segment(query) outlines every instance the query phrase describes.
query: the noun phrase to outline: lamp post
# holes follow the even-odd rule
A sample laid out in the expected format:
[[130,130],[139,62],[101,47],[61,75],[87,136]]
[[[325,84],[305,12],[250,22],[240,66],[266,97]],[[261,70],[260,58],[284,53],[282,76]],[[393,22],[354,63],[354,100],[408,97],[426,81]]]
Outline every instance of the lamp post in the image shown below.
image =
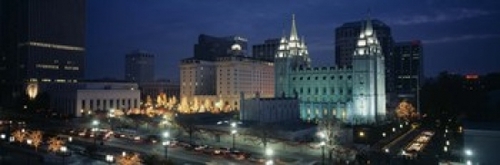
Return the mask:
[[63,161],[63,165],[65,164],[65,160],[67,149],[67,147],[65,146],[61,146],[60,149],[62,155]]
[[113,119],[115,116],[115,109],[110,109],[108,121],[110,125],[110,129],[113,130]]
[[96,145],[97,135],[98,128],[99,122],[98,120],[93,120],[92,124],[93,128],[94,138],[94,145]]
[[236,127],[237,123],[236,122],[232,122],[231,125],[231,127],[232,131],[231,129],[232,138],[233,142],[232,140],[232,147],[234,150],[235,146],[235,137],[237,133],[237,131]]
[[322,150],[322,165],[326,164],[325,163],[325,157],[324,153],[325,145],[326,144],[325,141],[321,141],[320,145]]
[[106,162],[107,160],[108,164],[111,164],[112,163],[114,159],[113,155],[106,155]]
[[237,130],[233,130],[231,131],[232,137],[232,147],[234,150],[235,146],[235,135],[237,134]]
[[168,148],[170,144],[170,142],[168,138],[169,138],[169,132],[167,131],[163,133],[163,135],[164,139],[162,145],[163,143],[165,155],[165,159],[168,160]]
[[471,165],[473,164],[472,159],[471,161],[473,155],[474,155],[473,151],[470,149],[465,149],[464,153],[465,152],[466,163],[467,165]]
[[267,160],[265,164],[268,165],[273,165],[274,163],[272,157],[274,153],[272,149],[270,148],[266,148],[265,153],[266,156],[268,160]]

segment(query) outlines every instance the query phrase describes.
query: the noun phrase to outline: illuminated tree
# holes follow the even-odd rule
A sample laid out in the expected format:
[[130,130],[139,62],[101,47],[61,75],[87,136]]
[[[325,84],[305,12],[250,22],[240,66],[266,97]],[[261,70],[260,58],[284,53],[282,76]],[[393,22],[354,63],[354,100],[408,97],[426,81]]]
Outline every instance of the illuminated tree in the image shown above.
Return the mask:
[[177,104],[177,100],[175,96],[173,96],[169,99],[168,104],[168,109],[171,109],[169,110],[173,109],[173,107]]
[[197,97],[194,97],[193,102],[193,106],[191,108],[192,112],[198,112],[199,108],[199,103]]
[[205,100],[203,105],[205,109],[205,111],[211,111],[212,107],[211,102],[208,98],[206,99]]
[[342,122],[339,120],[334,116],[326,116],[322,118],[324,119],[319,120],[318,125],[318,135],[320,139],[320,141],[324,141],[325,143],[325,147],[328,151],[329,160],[331,161],[332,159],[332,153],[338,153],[334,151],[338,150],[342,147],[338,145],[337,146],[339,137],[343,136],[342,127]]
[[163,105],[163,101],[160,93],[159,95],[157,95],[156,103],[156,107],[159,107]]
[[24,142],[25,138],[26,140],[26,134],[27,136],[26,132],[25,132],[21,130],[16,130],[16,131],[12,133],[13,138],[14,136],[15,141],[16,141],[20,143]]
[[147,95],[145,105],[147,107],[152,106],[153,101],[152,100],[151,96],[149,95]]
[[181,102],[179,106],[179,108],[178,108],[181,113],[188,113],[189,111],[189,107],[188,102],[186,97],[183,97],[181,100]]
[[141,165],[141,160],[139,156],[140,155],[135,153],[131,155],[124,155],[118,156],[116,160],[116,164],[121,165]]
[[49,139],[48,144],[49,142],[48,150],[53,152],[57,152],[61,150],[59,149],[64,145],[64,141],[57,138],[57,137],[53,137]]
[[29,135],[29,139],[33,140],[32,141],[32,144],[35,148],[35,150],[36,152],[41,143],[43,139],[43,136],[41,131],[32,131]]
[[418,117],[418,112],[417,114],[416,110],[411,103],[406,100],[402,100],[404,101],[401,101],[395,111],[396,115],[397,118],[401,120],[408,121],[416,117]]

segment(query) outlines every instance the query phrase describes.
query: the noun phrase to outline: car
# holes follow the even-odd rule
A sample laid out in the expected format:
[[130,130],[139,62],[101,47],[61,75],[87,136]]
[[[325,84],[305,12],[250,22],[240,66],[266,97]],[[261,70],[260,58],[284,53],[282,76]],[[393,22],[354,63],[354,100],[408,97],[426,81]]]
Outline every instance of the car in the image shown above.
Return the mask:
[[231,151],[229,154],[230,157],[237,160],[241,160],[245,159],[245,153],[244,153],[240,151]]
[[194,147],[194,150],[197,151],[202,151],[209,146],[206,145],[198,145]]
[[251,162],[257,163],[261,164],[259,163],[263,163],[267,160],[266,159],[264,156],[260,155],[254,155],[250,156],[246,159]]
[[221,147],[219,148],[214,148],[212,149],[213,153],[213,155],[226,155],[230,153],[230,149],[225,147]]
[[161,140],[159,136],[157,135],[148,135],[145,140],[146,142],[155,144],[156,143],[160,141]]

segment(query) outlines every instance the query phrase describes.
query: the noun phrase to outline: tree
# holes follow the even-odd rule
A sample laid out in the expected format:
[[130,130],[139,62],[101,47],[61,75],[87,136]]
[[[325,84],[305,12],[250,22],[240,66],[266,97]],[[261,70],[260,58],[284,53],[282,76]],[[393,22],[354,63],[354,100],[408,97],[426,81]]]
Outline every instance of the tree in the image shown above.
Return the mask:
[[64,145],[64,141],[57,138],[57,137],[53,137],[49,139],[48,144],[49,142],[48,150],[53,152],[57,152],[61,150],[59,149]]
[[253,135],[254,135],[258,138],[257,143],[258,145],[262,144],[264,149],[266,148],[268,143],[270,140],[270,135],[276,130],[272,129],[274,128],[274,125],[273,124],[269,124],[259,123],[259,124],[255,126],[248,129],[248,134]]
[[26,138],[26,132],[25,132],[21,130],[16,130],[16,131],[12,133],[13,138],[14,136],[15,141],[18,141],[20,143],[24,142],[24,141]]
[[181,114],[183,115],[178,115],[175,119],[175,123],[183,130],[189,135],[189,142],[192,143],[192,141],[194,133],[199,132],[199,129],[197,128],[195,123],[193,123],[197,120],[191,115],[187,115]]
[[43,139],[43,135],[41,131],[32,131],[29,135],[29,139],[33,140],[32,141],[32,144],[35,148],[35,150],[36,152],[41,143]]
[[118,156],[116,160],[116,163],[119,165],[141,165],[141,159],[137,153],[135,153],[131,155],[126,155]]
[[339,150],[339,146],[337,146],[338,142],[338,138],[342,136],[342,122],[339,120],[334,116],[325,116],[323,119],[319,120],[318,127],[319,134],[320,140],[325,142],[325,149],[327,149],[330,162],[332,161],[332,155],[334,151]]
[[418,115],[415,109],[412,104],[407,101],[408,100],[404,100],[400,102],[395,112],[398,119],[406,121],[409,121],[414,118],[418,116]]

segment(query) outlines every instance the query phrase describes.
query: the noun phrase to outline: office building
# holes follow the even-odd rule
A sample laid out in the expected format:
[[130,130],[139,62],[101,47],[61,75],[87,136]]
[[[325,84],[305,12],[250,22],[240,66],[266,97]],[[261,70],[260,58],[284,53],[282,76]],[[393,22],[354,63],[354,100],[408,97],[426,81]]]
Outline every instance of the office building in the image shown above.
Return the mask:
[[135,82],[139,83],[146,82],[152,82],[155,80],[154,75],[155,74],[154,69],[154,55],[140,50],[136,50],[126,55],[125,64],[125,80],[131,82]]
[[232,56],[242,56],[246,54],[247,48],[247,39],[239,36],[218,37],[210,36],[205,34],[201,34],[198,38],[198,43],[194,47],[194,58],[200,60],[211,61],[215,61],[217,57]]
[[248,96],[252,96],[256,92],[260,92],[263,97],[274,97],[274,68],[272,63],[255,59],[249,57],[237,56],[227,56],[225,57],[218,57],[216,61],[208,61],[198,60],[191,58],[181,61],[180,69],[181,73],[181,108],[184,99],[189,105],[199,104],[204,105],[205,109],[213,109],[216,111],[231,111],[240,109],[240,93],[242,92]]
[[406,99],[410,101],[415,105],[417,105],[417,110],[419,103],[419,94],[422,83],[424,79],[423,76],[423,50],[422,43],[417,40],[413,40],[415,41],[398,42],[394,44],[393,54],[394,58],[393,65],[395,77],[395,91],[399,100]]
[[254,58],[268,61],[272,62],[274,61],[274,57],[276,54],[279,46],[280,40],[279,38],[275,39],[269,39],[265,40],[263,44],[253,45],[252,48],[252,55]]
[[67,85],[72,86],[84,77],[85,66],[86,0],[48,0],[44,1],[32,0],[6,0],[0,2],[0,22],[0,34],[1,38],[0,45],[0,99],[4,105],[11,106],[23,104],[21,100],[25,97],[25,88],[30,84],[34,84],[29,88],[34,87],[38,88],[39,93],[46,92],[50,95],[55,90]]

